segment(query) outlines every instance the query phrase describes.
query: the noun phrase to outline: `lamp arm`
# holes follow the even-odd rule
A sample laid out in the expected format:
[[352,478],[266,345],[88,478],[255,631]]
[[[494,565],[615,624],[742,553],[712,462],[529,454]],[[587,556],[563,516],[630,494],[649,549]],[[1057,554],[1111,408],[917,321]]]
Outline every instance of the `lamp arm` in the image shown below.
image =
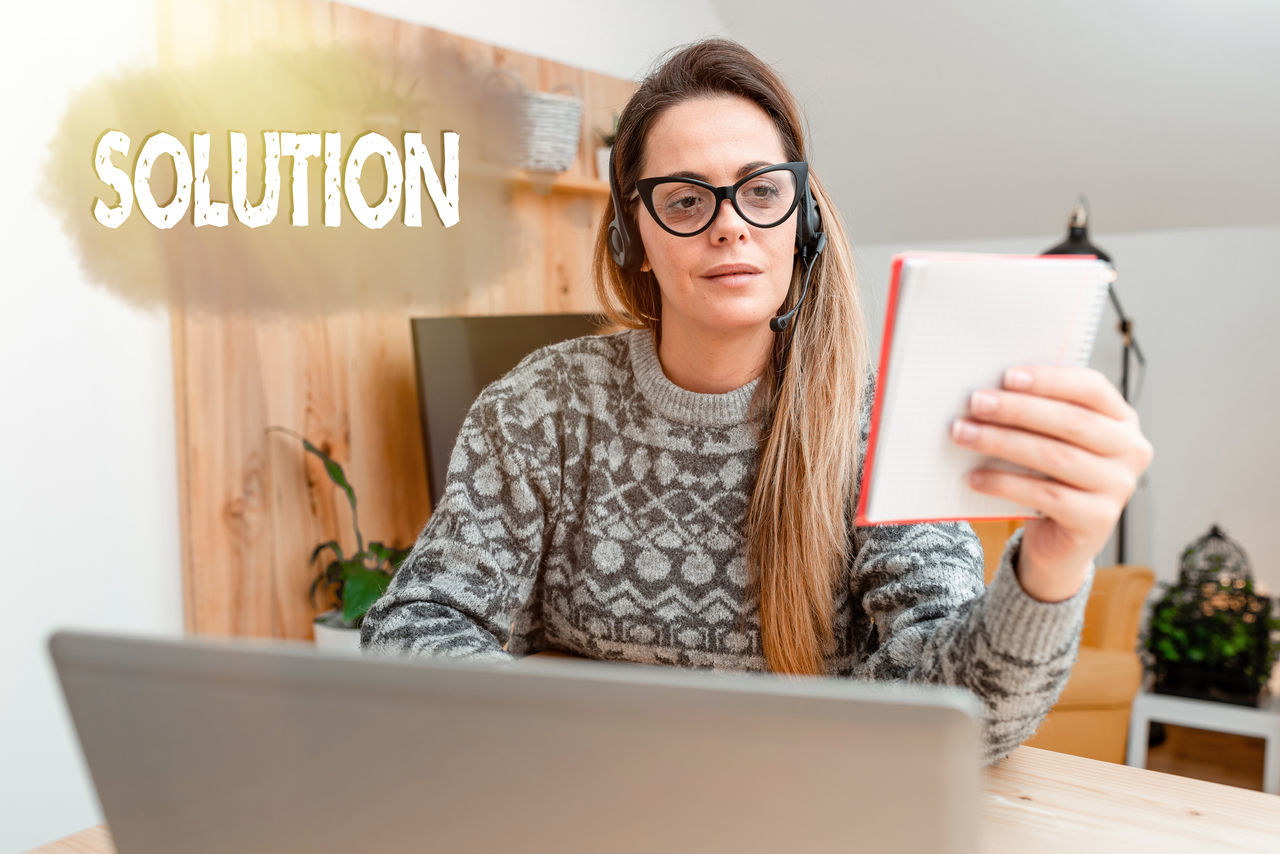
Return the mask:
[[1120,330],[1125,337],[1127,345],[1132,349],[1140,364],[1145,366],[1145,359],[1135,337],[1132,332],[1132,320],[1124,312],[1121,306],[1114,286],[1108,282],[1108,295],[1120,322]]

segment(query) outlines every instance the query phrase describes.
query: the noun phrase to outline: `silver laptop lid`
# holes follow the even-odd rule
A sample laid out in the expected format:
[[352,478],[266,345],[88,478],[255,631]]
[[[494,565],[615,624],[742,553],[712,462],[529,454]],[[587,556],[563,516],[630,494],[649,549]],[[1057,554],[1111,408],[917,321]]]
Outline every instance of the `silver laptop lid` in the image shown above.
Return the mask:
[[980,768],[978,700],[959,689],[699,671],[572,660],[526,660],[510,666],[457,660],[372,658],[323,653],[298,643],[236,640],[165,640],[58,631],[49,645],[105,816],[121,854],[398,851],[489,852],[788,852],[842,850],[977,852]]

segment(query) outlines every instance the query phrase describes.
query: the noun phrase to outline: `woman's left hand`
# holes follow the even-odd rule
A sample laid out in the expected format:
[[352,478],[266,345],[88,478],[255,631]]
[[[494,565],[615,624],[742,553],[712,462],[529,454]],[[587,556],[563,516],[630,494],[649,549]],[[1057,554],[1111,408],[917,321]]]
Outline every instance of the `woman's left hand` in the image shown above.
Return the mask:
[[1142,433],[1136,412],[1102,373],[1088,368],[1060,366],[1022,366],[1006,371],[1002,390],[980,389],[970,397],[970,418],[957,420],[952,427],[953,441],[976,452],[1009,461],[1049,476],[1050,480],[991,469],[978,469],[970,473],[970,484],[976,491],[1009,499],[1042,512],[1045,518],[1026,521],[1016,573],[1024,590],[1034,598],[1048,602],[1063,601],[1078,592],[1096,555],[1101,551],[1155,451]]

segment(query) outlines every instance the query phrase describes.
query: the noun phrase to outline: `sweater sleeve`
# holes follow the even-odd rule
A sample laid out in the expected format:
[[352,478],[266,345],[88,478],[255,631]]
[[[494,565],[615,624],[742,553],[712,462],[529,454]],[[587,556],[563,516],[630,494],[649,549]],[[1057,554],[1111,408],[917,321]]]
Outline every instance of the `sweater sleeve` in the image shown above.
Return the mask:
[[518,370],[485,389],[466,415],[451,455],[444,494],[383,596],[369,609],[361,628],[361,648],[369,652],[479,657],[504,660],[514,657],[505,650],[517,615],[529,604],[538,575],[560,486],[552,482],[557,444],[545,432],[550,429],[552,404],[544,394],[545,384],[528,383],[531,374]]
[[1013,570],[1023,531],[1019,530],[1010,538],[990,586],[984,590],[981,546],[969,525],[963,522],[876,526],[859,529],[852,592],[874,623],[876,648],[853,672],[859,678],[953,685],[971,690],[983,703],[984,760],[989,764],[1002,758],[1033,734],[1061,693],[1077,655],[1085,605],[1093,575],[1071,599],[1056,603],[1039,602],[1024,592]]
[[[870,654],[854,669],[854,677],[960,686],[973,692],[983,704],[984,761],[989,764],[1004,757],[1034,733],[1060,695],[1077,655],[1086,602],[1092,583],[1092,570],[1076,595],[1059,603],[1043,603],[1026,593],[1015,573],[1022,535],[1021,528],[1008,540],[990,585],[984,587],[982,545],[967,522],[858,526],[854,531],[853,565],[850,580],[853,596],[873,622]],[[861,424],[865,448],[868,418]]]

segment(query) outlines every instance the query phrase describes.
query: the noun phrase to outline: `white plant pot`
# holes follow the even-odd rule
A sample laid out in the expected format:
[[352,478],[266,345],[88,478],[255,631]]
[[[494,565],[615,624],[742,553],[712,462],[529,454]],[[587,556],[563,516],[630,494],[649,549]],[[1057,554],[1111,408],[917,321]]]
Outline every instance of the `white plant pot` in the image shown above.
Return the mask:
[[597,175],[601,181],[609,181],[609,163],[612,147],[608,146],[599,146],[595,150]]
[[360,653],[360,630],[353,628],[342,627],[339,612],[335,609],[319,615],[313,625],[315,646],[319,649],[330,651],[338,651]]

